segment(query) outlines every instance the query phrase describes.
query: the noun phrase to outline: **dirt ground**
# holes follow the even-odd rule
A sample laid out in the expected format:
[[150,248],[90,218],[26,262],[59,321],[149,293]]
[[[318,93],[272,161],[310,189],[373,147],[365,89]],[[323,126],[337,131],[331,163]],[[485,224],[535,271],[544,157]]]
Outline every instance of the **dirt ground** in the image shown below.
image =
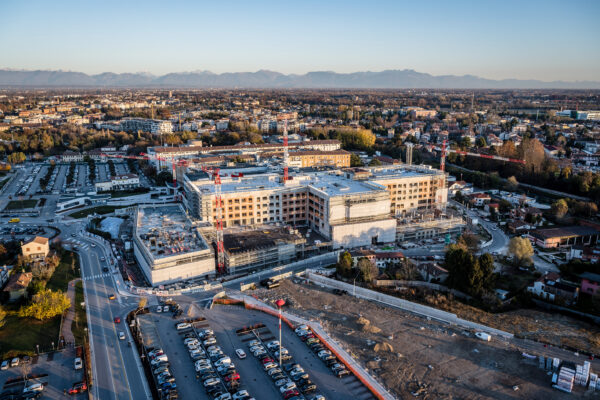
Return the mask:
[[[524,358],[514,344],[496,339],[488,343],[480,341],[467,332],[391,308],[385,308],[373,303],[346,295],[339,296],[315,286],[285,280],[278,288],[270,290],[260,289],[249,293],[269,303],[281,297],[286,300],[289,311],[307,318],[318,319],[327,330],[397,397],[403,399],[417,397],[423,399],[562,399],[575,397],[552,389],[549,374],[538,368],[537,363]],[[600,398],[596,393],[592,398]]]
[[[557,346],[566,346],[595,354],[600,354],[600,327],[557,313],[544,312],[539,310],[527,309],[494,314],[483,311],[456,301],[450,301],[443,295],[438,294],[425,296],[426,302],[431,306],[453,313],[462,318],[516,334],[523,338],[532,339]],[[411,300],[409,295],[406,299]]]

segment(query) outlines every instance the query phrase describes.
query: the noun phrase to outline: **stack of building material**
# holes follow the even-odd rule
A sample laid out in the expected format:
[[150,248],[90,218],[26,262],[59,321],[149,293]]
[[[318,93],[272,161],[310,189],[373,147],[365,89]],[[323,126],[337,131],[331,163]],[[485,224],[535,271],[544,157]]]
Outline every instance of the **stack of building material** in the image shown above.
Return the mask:
[[552,370],[554,371],[558,371],[560,364],[560,359],[558,358],[553,358]]
[[588,385],[590,370],[591,365],[589,361],[585,361],[583,366],[579,365],[577,365],[576,369],[575,380],[575,384],[585,387]]
[[575,373],[576,371],[570,368],[563,366],[560,370],[558,377],[557,382],[553,387],[564,392],[571,393],[573,388],[575,377]]
[[590,374],[589,385],[589,389],[593,391],[598,388],[599,390],[600,388],[600,381],[598,381],[598,375],[594,373],[592,373]]

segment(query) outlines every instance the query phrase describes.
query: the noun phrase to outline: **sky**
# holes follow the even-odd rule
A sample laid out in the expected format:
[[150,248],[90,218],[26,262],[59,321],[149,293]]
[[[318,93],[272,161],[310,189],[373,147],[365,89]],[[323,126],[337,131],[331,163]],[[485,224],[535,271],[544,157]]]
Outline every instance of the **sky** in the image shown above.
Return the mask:
[[435,75],[473,75],[493,79],[507,78],[574,81],[579,80],[600,81],[600,0],[519,0],[445,0],[379,0],[225,1],[178,0],[60,1],[0,0],[2,47],[0,51],[0,68],[63,70],[77,71],[93,74],[104,72],[146,72],[158,75],[173,72],[208,70],[216,73],[267,70],[299,74],[314,71],[354,72],[410,69]]

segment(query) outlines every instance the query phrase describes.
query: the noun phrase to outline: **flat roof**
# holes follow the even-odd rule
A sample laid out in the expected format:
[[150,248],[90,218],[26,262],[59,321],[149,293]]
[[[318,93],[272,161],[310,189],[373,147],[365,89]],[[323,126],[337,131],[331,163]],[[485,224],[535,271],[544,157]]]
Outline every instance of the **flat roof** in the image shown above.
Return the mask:
[[[260,174],[238,178],[222,178],[221,190],[223,194],[241,192],[248,191],[246,192],[268,189],[303,187],[310,187],[315,190],[323,192],[330,196],[335,196],[354,195],[364,193],[366,194],[381,191],[387,191],[384,187],[376,183],[372,182],[359,181],[348,179],[341,175],[319,172],[306,172],[299,174],[293,174],[292,181],[285,184],[282,183],[280,174],[271,173],[267,174]],[[214,186],[210,182],[206,181],[204,182],[194,182],[199,186],[201,186],[200,190],[209,193],[214,193]]]
[[154,259],[158,259],[168,257],[187,254],[208,249],[208,245],[197,229],[193,225],[180,205],[162,205],[158,206],[148,206],[138,207],[136,231],[137,235]]

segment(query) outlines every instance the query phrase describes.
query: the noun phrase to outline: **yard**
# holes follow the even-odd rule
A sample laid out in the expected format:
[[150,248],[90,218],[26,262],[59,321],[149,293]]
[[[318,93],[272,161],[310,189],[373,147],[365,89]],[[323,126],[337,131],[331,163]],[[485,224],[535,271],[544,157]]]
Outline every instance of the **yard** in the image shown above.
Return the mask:
[[13,200],[9,202],[5,208],[5,210],[17,210],[34,208],[37,205],[38,201],[37,199],[30,199],[26,200]]
[[[31,318],[22,318],[18,316],[18,307],[14,305],[10,305],[3,307],[7,314],[3,325],[0,330],[0,354],[4,359],[17,354],[33,354],[36,350],[36,345],[39,345],[40,351],[47,351],[52,350],[52,342],[57,346],[59,335],[61,317],[59,316],[46,321],[41,321]],[[63,251],[61,254],[61,259],[51,278],[47,282],[46,287],[53,290],[67,291],[68,283],[71,280],[79,277],[79,262],[72,252]]]
[[75,257],[75,253],[64,251],[61,256],[61,261],[46,285],[47,288],[55,291],[59,290],[66,293],[68,286],[68,282],[72,280],[80,277],[79,266],[79,261],[77,257]]
[[87,317],[85,309],[81,304],[84,302],[84,298],[83,285],[82,281],[78,281],[75,286],[75,298],[74,302],[75,312],[75,317],[73,321],[71,326],[71,330],[75,338],[76,344],[83,344],[86,335],[85,328],[87,325]]

